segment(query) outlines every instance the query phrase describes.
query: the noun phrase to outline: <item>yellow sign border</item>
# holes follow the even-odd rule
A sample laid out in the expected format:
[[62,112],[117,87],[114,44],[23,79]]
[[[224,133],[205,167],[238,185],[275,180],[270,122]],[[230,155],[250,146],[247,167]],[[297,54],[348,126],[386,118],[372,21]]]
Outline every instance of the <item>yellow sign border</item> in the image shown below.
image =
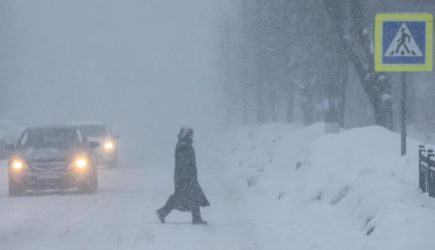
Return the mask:
[[[394,13],[392,14],[382,13],[376,15],[375,20],[375,32],[374,65],[375,71],[380,72],[408,72],[431,71],[433,70],[433,18],[432,14],[426,13]],[[385,64],[382,62],[383,52],[382,54],[383,30],[383,22],[386,21],[425,21],[426,25],[425,60],[426,60],[424,64]]]

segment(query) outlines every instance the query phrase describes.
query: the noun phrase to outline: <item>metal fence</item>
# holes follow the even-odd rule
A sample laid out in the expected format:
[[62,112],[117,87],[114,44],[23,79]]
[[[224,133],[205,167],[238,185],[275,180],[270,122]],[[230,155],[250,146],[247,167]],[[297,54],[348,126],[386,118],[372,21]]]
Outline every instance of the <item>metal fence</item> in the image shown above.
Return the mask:
[[430,197],[435,197],[435,158],[434,149],[428,148],[424,145],[420,145],[419,148],[419,186],[423,193],[428,193]]

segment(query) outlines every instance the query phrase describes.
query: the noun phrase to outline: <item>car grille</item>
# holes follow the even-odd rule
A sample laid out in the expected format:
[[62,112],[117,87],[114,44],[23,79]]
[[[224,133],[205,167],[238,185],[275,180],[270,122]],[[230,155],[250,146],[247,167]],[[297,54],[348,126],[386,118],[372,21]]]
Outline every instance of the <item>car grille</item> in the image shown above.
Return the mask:
[[56,160],[57,161],[48,160],[46,161],[37,161],[29,162],[29,167],[33,170],[39,171],[52,170],[59,170],[64,169],[66,168],[66,164],[64,161],[60,161]]

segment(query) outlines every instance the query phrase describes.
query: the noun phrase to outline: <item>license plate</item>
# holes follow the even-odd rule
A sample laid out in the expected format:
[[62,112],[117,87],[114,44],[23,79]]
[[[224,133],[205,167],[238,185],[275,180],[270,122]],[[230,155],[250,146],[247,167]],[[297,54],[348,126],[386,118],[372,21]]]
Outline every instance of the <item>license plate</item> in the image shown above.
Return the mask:
[[38,174],[34,176],[39,179],[57,179],[61,177],[58,173],[54,172],[47,172],[45,173],[38,173]]

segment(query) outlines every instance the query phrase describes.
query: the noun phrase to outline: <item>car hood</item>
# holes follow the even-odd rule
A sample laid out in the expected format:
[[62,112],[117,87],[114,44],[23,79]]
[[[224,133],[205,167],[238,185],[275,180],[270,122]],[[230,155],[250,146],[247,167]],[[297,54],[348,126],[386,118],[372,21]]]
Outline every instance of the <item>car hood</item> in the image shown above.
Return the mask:
[[21,151],[20,154],[28,161],[33,162],[54,161],[66,161],[70,159],[73,154],[75,150],[69,149],[29,149],[27,150]]

